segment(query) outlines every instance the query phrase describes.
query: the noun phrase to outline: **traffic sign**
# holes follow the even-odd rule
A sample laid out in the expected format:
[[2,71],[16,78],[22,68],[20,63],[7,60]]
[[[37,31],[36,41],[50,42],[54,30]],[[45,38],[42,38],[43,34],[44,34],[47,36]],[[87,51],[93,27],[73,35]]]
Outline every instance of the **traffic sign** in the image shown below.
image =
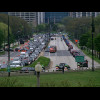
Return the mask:
[[76,62],[84,62],[84,56],[76,56],[75,59]]
[[78,41],[79,40],[75,40],[76,44]]

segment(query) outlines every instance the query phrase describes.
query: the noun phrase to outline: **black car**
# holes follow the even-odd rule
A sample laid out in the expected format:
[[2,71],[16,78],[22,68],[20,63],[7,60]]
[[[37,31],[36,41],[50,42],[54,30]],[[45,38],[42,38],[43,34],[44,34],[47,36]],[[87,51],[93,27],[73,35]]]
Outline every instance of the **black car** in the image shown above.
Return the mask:
[[[9,50],[12,51],[14,51],[11,47]],[[5,51],[8,51],[8,47],[7,49],[6,47]]]
[[63,69],[64,66],[65,68],[65,63],[60,63],[59,65],[59,69]]
[[30,71],[34,71],[36,70],[32,67],[24,67],[20,70],[20,74],[21,73],[25,72],[23,73],[29,73]]
[[17,47],[16,49],[15,47],[15,51],[17,51],[21,49]]
[[50,52],[50,50],[51,49],[47,48],[46,47],[45,52]]
[[66,69],[66,67],[69,71],[70,70],[70,66],[68,64],[64,63],[60,63],[60,64],[56,66],[56,71],[59,71],[63,69],[63,68]]
[[85,61],[81,63],[80,61],[79,63],[81,68],[82,67],[88,67],[88,61],[87,60],[83,60]]

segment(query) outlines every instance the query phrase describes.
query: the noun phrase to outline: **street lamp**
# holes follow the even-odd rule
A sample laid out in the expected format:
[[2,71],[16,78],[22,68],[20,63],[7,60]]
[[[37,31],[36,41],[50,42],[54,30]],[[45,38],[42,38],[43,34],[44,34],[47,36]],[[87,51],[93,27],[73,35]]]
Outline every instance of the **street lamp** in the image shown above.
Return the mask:
[[35,67],[35,71],[37,72],[37,87],[40,87],[40,79],[39,76],[40,78],[40,73],[42,70],[42,65],[41,67],[40,63],[39,61]]
[[8,77],[10,77],[10,43],[9,34],[10,36],[9,31],[9,14],[8,16]]
[[94,71],[94,56],[93,52],[94,48],[93,37],[93,33],[95,32],[94,19],[94,13],[92,11],[92,71]]

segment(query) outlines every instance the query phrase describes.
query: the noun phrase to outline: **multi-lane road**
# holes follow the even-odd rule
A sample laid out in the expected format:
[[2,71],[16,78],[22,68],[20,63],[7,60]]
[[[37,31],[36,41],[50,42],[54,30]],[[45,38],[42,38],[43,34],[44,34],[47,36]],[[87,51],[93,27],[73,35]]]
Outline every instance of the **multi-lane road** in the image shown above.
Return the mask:
[[[56,45],[57,47],[57,52],[55,53],[46,52],[45,51],[44,56],[50,58],[52,63],[51,68],[50,66],[49,72],[54,70],[55,72],[56,68],[56,66],[55,68],[56,64],[63,63],[65,63],[69,65],[71,68],[72,69],[77,69],[77,62],[75,62],[75,58],[72,56],[68,50],[68,47],[65,43],[63,39],[62,42],[60,37],[56,37],[56,40],[51,40],[49,44],[50,45]],[[73,46],[73,49],[79,50],[82,56],[83,54],[86,60],[87,58],[88,62],[88,66],[90,66],[87,68],[91,68],[92,66],[92,59],[87,56],[78,48],[70,41],[70,42]],[[98,63],[94,61],[94,67],[100,67],[100,63],[99,65]]]
[[[4,64],[6,64],[8,60],[8,52],[4,52],[6,53],[4,55],[0,55],[0,64],[6,63]],[[20,54],[20,52],[16,52],[10,51],[10,60],[16,57]]]
[[[50,72],[54,70],[55,72],[56,68],[56,64],[63,63],[64,63],[68,64],[71,68],[72,69],[77,69],[77,62],[75,62],[75,58],[72,56],[68,50],[68,47],[65,43],[63,39],[61,42],[61,37],[56,37],[56,39],[55,41],[55,36],[54,38],[53,36],[54,40],[51,40],[49,44],[50,45],[56,45],[57,49],[57,52],[56,53],[44,52],[43,53],[42,57],[43,56],[50,58],[51,62],[51,65],[49,71]],[[75,46],[77,45],[73,44],[69,39],[70,44],[73,46],[73,49],[78,50],[80,51],[81,55],[83,55],[85,58],[86,59],[88,60],[88,68],[91,68],[92,66],[92,59],[87,56],[77,47]],[[6,62],[5,63],[8,61],[8,54],[7,51],[5,55],[1,55],[0,58],[0,63]],[[10,59],[12,59],[16,57],[21,53],[19,52],[10,52]],[[100,69],[100,64],[94,61],[94,67],[97,68],[99,67]]]

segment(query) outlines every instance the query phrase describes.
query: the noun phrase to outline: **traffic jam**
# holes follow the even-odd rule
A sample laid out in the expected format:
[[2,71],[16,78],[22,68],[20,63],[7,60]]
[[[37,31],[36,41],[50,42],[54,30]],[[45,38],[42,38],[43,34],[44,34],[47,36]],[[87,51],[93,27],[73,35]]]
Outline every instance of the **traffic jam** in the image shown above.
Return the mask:
[[[73,57],[75,58],[77,56],[83,56],[81,52],[81,51],[74,49],[73,47],[65,36],[66,35],[62,35],[62,37],[64,41],[68,47],[68,50]],[[88,67],[88,63],[87,59],[84,59],[84,62],[77,62],[77,68],[84,67]],[[76,41],[75,40],[75,42],[76,42]]]
[[[61,38],[61,42],[63,39],[66,45],[67,47],[68,45],[68,50],[72,56],[76,59],[77,56],[83,56],[81,52],[82,51],[77,50],[74,48],[73,47],[69,41],[65,36],[66,35],[62,35]],[[71,69],[71,68],[68,64],[64,63],[59,63],[61,64],[57,64],[56,67],[56,71],[66,71]],[[79,69],[83,67],[88,67],[88,61],[86,59],[82,62],[77,62],[77,68]]]
[[[37,34],[39,35],[35,35],[26,42],[24,43],[22,40],[22,44],[21,46],[14,49],[15,54],[16,53],[19,52],[19,55],[18,55],[12,59],[10,61],[10,68],[13,68],[22,67],[21,71],[26,70],[35,71],[35,68],[31,67],[26,67],[31,64],[38,59],[39,55],[42,51],[43,49],[46,52],[52,53],[56,53],[57,51],[57,47],[54,45],[48,45],[49,42],[55,39],[56,41],[56,36],[52,35],[49,38],[49,34]],[[73,57],[75,58],[77,56],[81,56],[81,52],[77,50],[75,50],[69,41],[65,36],[66,35],[61,35],[60,37],[62,42],[63,41],[64,41],[66,45],[67,47],[68,45],[68,50]],[[62,63],[56,65],[55,68],[56,66],[56,71],[66,70],[65,71],[72,69],[71,68],[68,64],[62,62]],[[77,62],[77,68],[84,67],[88,67],[88,62],[85,58],[84,62]],[[2,64],[1,66],[0,64],[0,69],[5,68],[7,68],[7,64]]]
[[[19,53],[19,55],[18,55],[12,59],[10,61],[10,68],[13,68],[22,67],[23,70],[27,69],[30,70],[34,71],[35,69],[34,68],[24,67],[25,66],[26,66],[33,63],[38,58],[40,53],[41,53],[44,48],[45,50],[45,48],[49,41],[49,35],[47,34],[37,34],[39,35],[35,35],[26,42],[23,44],[22,42],[21,46],[14,49],[14,53],[20,52]],[[7,64],[1,64],[0,67],[0,69],[5,68],[7,68]]]

